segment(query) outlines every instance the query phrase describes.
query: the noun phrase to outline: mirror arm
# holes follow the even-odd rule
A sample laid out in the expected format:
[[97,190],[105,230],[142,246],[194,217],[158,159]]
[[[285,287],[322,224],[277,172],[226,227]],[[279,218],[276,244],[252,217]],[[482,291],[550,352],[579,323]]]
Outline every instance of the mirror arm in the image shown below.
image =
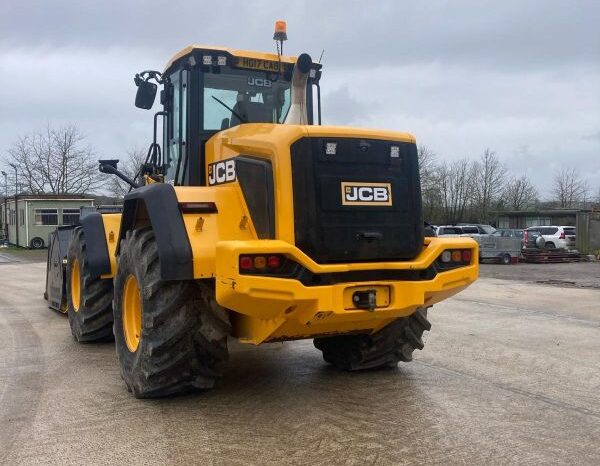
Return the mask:
[[134,188],[138,188],[142,186],[132,180],[116,168],[117,160],[100,160],[99,163],[99,171],[103,173],[111,174],[115,175],[127,183]]

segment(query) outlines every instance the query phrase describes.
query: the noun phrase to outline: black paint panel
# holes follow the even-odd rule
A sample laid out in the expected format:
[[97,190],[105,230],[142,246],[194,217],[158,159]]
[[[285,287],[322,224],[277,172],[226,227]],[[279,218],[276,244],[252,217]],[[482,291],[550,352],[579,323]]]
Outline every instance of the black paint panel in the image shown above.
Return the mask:
[[[294,199],[294,213],[296,245],[318,263],[396,260],[407,260],[417,256],[423,245],[423,227],[420,186],[416,144],[370,139],[348,138],[315,138],[302,138],[291,146]],[[341,184],[343,182],[392,183],[392,205],[362,206],[342,205]],[[325,155],[326,142],[338,142],[336,155]],[[392,158],[389,151],[392,145],[399,146],[399,156]]]
[[271,162],[267,160],[263,159],[246,156],[240,156],[236,158],[236,174],[240,185],[254,225],[259,239],[275,239],[275,207],[273,173]]

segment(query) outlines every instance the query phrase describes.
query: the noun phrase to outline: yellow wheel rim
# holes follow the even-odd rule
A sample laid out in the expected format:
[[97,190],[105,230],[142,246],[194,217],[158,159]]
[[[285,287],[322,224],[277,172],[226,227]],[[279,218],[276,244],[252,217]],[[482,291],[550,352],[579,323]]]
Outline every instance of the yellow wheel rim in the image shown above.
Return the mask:
[[71,298],[74,310],[76,313],[79,309],[80,305],[80,298],[81,294],[80,285],[80,266],[78,260],[74,258],[71,268]]
[[137,280],[133,275],[129,275],[126,280],[123,293],[122,318],[124,336],[128,348],[131,352],[135,352],[138,348],[141,334],[141,324],[142,308],[140,292]]

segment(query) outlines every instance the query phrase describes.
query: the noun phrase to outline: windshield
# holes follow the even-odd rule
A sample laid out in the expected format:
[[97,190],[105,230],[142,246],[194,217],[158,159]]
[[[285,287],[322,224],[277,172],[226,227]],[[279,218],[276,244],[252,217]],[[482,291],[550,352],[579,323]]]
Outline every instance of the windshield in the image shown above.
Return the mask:
[[497,230],[496,229],[489,225],[481,225],[481,227],[485,232],[487,234],[491,235],[495,233],[496,233]]
[[225,129],[243,123],[255,123],[259,122],[272,123],[282,123],[285,119],[290,106],[291,83],[277,73],[253,70],[242,70],[223,67],[219,73],[204,73],[204,95],[203,99],[204,119],[204,130],[209,131]]

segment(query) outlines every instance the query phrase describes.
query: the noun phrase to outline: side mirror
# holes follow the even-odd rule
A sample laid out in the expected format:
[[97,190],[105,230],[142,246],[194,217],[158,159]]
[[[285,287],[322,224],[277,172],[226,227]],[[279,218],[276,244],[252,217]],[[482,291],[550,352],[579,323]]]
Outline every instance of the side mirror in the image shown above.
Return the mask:
[[140,79],[135,80],[137,87],[135,102],[135,106],[142,109],[151,109],[154,103],[157,91],[157,85],[151,82]]

